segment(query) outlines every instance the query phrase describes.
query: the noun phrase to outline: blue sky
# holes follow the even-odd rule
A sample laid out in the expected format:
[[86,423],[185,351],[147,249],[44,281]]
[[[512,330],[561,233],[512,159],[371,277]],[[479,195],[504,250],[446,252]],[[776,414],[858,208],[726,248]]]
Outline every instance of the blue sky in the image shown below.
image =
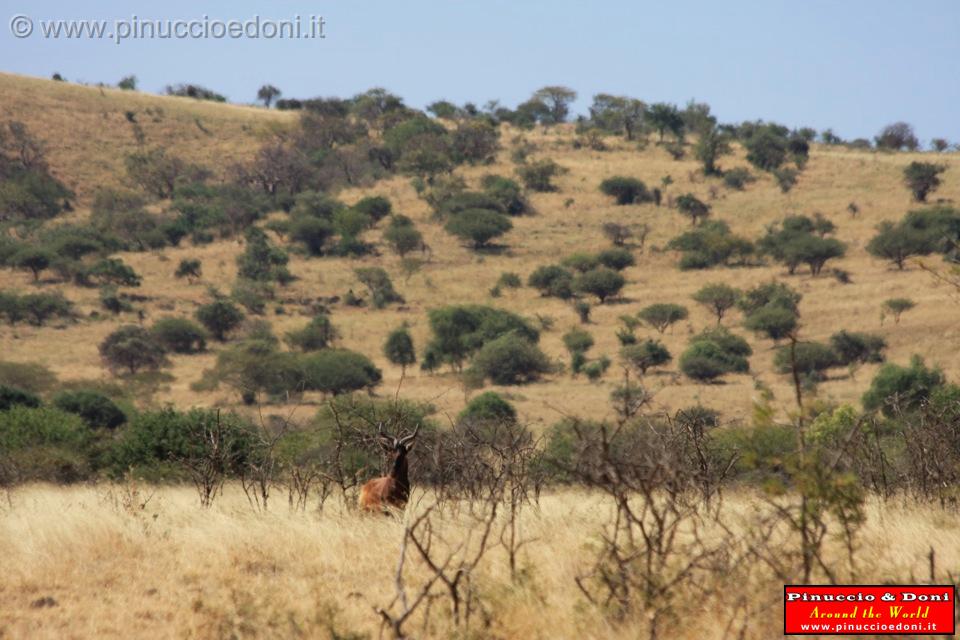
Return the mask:
[[[385,86],[419,108],[437,98],[482,103],[495,97],[511,107],[544,84],[564,84],[580,92],[575,111],[584,113],[594,93],[607,92],[681,104],[692,98],[709,103],[722,122],[761,118],[795,126],[830,127],[845,138],[872,137],[884,124],[901,119],[912,123],[924,144],[933,136],[960,142],[960,1],[831,0],[718,2],[621,0],[601,2],[498,0],[331,0],[316,3],[237,0],[227,3],[169,0],[163,3],[107,0],[85,9],[74,1],[3,1],[0,70],[45,77],[57,70],[70,80],[114,83],[126,74],[136,74],[144,91],[160,91],[167,83],[200,83],[227,95],[232,102],[250,102],[264,81],[280,87],[286,96],[351,95],[373,86]],[[38,26],[30,38],[14,39],[7,23],[14,14],[25,14],[34,20],[155,18],[162,19],[237,19],[324,15],[325,40],[127,40],[118,45],[109,40],[42,39]]]

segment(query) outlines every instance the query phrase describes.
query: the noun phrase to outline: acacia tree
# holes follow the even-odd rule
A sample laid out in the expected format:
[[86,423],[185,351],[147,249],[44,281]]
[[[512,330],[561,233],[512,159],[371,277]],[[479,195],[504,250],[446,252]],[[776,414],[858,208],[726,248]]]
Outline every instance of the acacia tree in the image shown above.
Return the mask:
[[882,149],[895,150],[907,149],[913,151],[919,148],[919,142],[911,125],[905,122],[896,122],[885,127],[881,131],[875,138],[875,142],[878,148]]
[[941,183],[939,176],[946,171],[946,165],[924,162],[913,161],[904,168],[904,180],[905,184],[912,194],[915,202],[926,202],[927,196],[938,188]]
[[540,101],[546,105],[548,114],[549,124],[557,124],[565,122],[569,114],[569,105],[577,98],[577,93],[573,90],[567,87],[561,86],[546,86],[536,91],[532,99]]
[[626,140],[631,141],[635,139],[636,132],[642,123],[647,106],[640,100],[623,96],[615,96],[607,94],[596,94],[593,99],[593,103],[590,109],[590,119],[596,126],[605,131],[614,132],[623,131]]
[[706,175],[717,175],[721,173],[716,164],[718,158],[733,152],[727,136],[714,127],[701,134],[695,148],[695,156],[703,165],[703,170]]
[[259,88],[257,95],[257,99],[263,102],[265,107],[269,108],[274,100],[283,94],[277,87],[269,84],[264,84]]
[[662,143],[666,132],[669,131],[679,140],[683,135],[684,121],[679,111],[675,105],[664,103],[656,103],[651,105],[646,115],[646,120],[658,131],[659,137],[659,142]]
[[156,369],[166,363],[165,353],[164,349],[152,334],[142,327],[134,325],[127,325],[121,327],[109,335],[99,346],[99,351],[105,363],[112,371],[127,369],[131,375],[142,369]]
[[400,366],[402,370],[401,376],[405,375],[406,368],[416,362],[416,355],[413,340],[406,326],[404,325],[394,330],[388,335],[384,345],[384,354],[391,363]]
[[700,221],[708,217],[710,213],[710,206],[700,200],[690,193],[677,196],[676,203],[678,211],[690,218],[692,225],[696,226]]
[[694,300],[711,310],[717,316],[717,324],[720,325],[726,312],[737,304],[742,294],[740,290],[723,283],[712,283],[704,286],[692,296]]

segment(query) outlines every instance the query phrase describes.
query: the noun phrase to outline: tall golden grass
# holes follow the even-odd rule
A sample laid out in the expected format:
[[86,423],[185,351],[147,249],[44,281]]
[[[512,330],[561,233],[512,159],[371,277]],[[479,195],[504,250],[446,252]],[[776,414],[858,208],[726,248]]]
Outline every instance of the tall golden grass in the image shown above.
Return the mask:
[[[191,488],[100,485],[67,487],[27,486],[13,490],[0,505],[0,638],[329,638],[378,637],[379,619],[373,608],[387,605],[395,594],[395,574],[405,519],[361,515],[332,498],[320,514],[312,503],[306,513],[288,509],[281,495],[268,513],[254,512],[237,485],[229,485],[210,509],[201,509]],[[522,535],[533,541],[521,550],[519,579],[512,582],[503,550],[495,547],[481,562],[474,577],[485,611],[475,617],[469,633],[453,628],[445,601],[437,599],[426,617],[422,608],[404,628],[414,637],[585,639],[635,638],[647,635],[644,616],[630,616],[620,623],[589,603],[575,586],[575,577],[586,570],[610,509],[598,494],[569,490],[543,496],[540,507],[522,514]],[[845,582],[928,581],[928,551],[935,549],[939,584],[960,573],[960,523],[952,514],[924,505],[871,503],[858,548],[856,571],[849,571],[840,540],[828,541],[828,554]],[[743,563],[727,575],[719,576],[706,597],[676,593],[677,611],[669,623],[660,623],[663,638],[774,638],[782,634],[782,585],[761,565]],[[761,507],[752,494],[744,492],[726,497],[724,519],[743,532]],[[466,538],[468,518],[447,511],[436,522],[444,544],[454,545]],[[428,574],[423,563],[408,559],[407,587],[413,595]],[[416,490],[406,518],[423,510],[431,497]]]

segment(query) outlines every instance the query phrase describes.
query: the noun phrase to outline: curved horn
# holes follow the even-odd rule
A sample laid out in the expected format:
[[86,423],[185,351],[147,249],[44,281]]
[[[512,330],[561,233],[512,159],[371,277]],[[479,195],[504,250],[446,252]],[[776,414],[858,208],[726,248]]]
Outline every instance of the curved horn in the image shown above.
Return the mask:
[[415,428],[412,434],[401,439],[399,441],[400,444],[405,445],[415,439],[418,434],[421,425],[418,423]]

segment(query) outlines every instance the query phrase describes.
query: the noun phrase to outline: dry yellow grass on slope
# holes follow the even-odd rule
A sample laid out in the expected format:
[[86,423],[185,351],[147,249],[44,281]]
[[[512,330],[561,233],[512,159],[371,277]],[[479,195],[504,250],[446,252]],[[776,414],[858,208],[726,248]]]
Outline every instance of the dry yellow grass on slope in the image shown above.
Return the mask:
[[[823,341],[840,329],[878,333],[889,343],[888,360],[904,364],[914,353],[943,368],[950,379],[960,379],[958,308],[954,293],[914,266],[902,273],[868,255],[864,248],[881,220],[897,220],[915,206],[902,182],[902,168],[915,159],[931,160],[931,154],[875,153],[814,145],[809,162],[791,193],[783,194],[766,174],[742,192],[725,189],[718,180],[704,178],[695,159],[673,160],[664,149],[652,144],[643,150],[614,137],[607,152],[573,148],[573,127],[560,127],[547,132],[504,129],[496,163],[457,170],[474,186],[484,174],[514,175],[511,153],[520,136],[537,147],[532,158],[552,158],[570,171],[556,180],[558,191],[529,195],[537,214],[513,219],[514,229],[503,238],[503,253],[475,253],[444,232],[404,176],[338,194],[348,203],[376,193],[390,198],[395,210],[414,219],[432,250],[432,260],[407,279],[392,253],[358,259],[292,257],[290,268],[298,280],[277,292],[279,300],[313,298],[363,290],[352,272],[357,266],[384,266],[407,303],[379,311],[335,305],[331,317],[343,335],[341,345],[368,354],[385,373],[380,393],[393,395],[400,381],[400,369],[389,364],[380,350],[388,330],[409,322],[418,350],[428,341],[427,310],[447,303],[479,303],[502,307],[533,319],[538,315],[554,319],[540,341],[546,353],[560,363],[569,360],[560,338],[578,319],[568,303],[540,296],[532,288],[506,289],[498,299],[488,294],[502,272],[515,272],[525,279],[537,266],[555,262],[574,252],[607,247],[600,225],[611,220],[651,226],[645,250],[634,249],[637,265],[627,270],[622,302],[595,306],[588,329],[597,341],[589,356],[609,355],[616,363],[618,317],[659,301],[683,304],[690,309],[690,319],[673,327],[663,338],[675,361],[643,382],[655,393],[656,408],[673,410],[699,402],[721,411],[729,421],[748,417],[761,385],[772,390],[781,415],[792,406],[789,380],[774,371],[771,342],[745,333],[735,312],[724,323],[748,338],[754,350],[750,375],[728,375],[722,384],[699,385],[679,375],[676,363],[690,336],[715,323],[709,313],[689,298],[705,282],[724,282],[743,288],[777,278],[802,292],[802,338]],[[128,108],[164,110],[155,135],[147,122],[147,134],[194,160],[220,163],[256,149],[258,133],[293,121],[295,116],[258,109],[92,88],[0,75],[0,117],[19,117],[49,144],[54,168],[73,184],[116,183],[122,179],[121,158],[134,144],[122,112]],[[691,192],[712,205],[714,218],[727,221],[735,232],[754,239],[787,214],[821,212],[837,224],[836,236],[848,245],[847,257],[827,264],[849,271],[853,284],[841,284],[830,276],[787,275],[781,266],[680,272],[675,254],[660,249],[690,224],[673,209],[648,205],[619,207],[597,190],[601,180],[614,175],[634,176],[656,187],[667,174],[673,179],[668,196]],[[233,240],[120,256],[142,275],[148,323],[166,315],[190,317],[212,286],[229,292],[236,275],[235,259],[243,247]],[[46,363],[64,380],[109,379],[97,355],[97,344],[120,323],[137,321],[135,314],[59,326],[0,328],[0,347],[6,359]],[[497,388],[516,404],[523,420],[535,427],[551,423],[566,413],[601,418],[612,414],[607,398],[623,376],[615,364],[598,384],[559,373],[533,385]],[[211,393],[190,390],[215,360],[215,354],[173,357],[172,382],[163,385],[152,401],[179,405],[237,405],[238,395],[226,387]],[[461,382],[451,374],[426,375],[414,367],[408,370],[401,393],[408,398],[432,401],[442,413],[456,413],[465,403]],[[858,403],[877,367],[870,364],[851,377],[836,369],[818,390],[827,401]],[[935,160],[949,166],[935,197],[960,203],[960,156],[942,153]],[[298,305],[285,303],[283,316],[272,305],[267,316],[278,336],[307,322]],[[899,323],[881,322],[881,304],[891,297],[909,297],[918,303]],[[46,284],[43,289],[61,288],[85,315],[98,308],[96,290]],[[179,260],[193,256],[203,261],[203,280],[191,286],[172,277]],[[0,288],[33,290],[29,274],[0,270]],[[747,166],[742,148],[719,162],[724,167]],[[310,415],[321,398],[309,397],[297,417]],[[206,137],[193,120],[199,117],[214,134]],[[83,127],[72,125],[73,112],[84,114]],[[643,328],[638,337],[659,337],[654,330]],[[846,209],[852,201],[861,209],[855,218]]]
[[[379,621],[373,607],[387,605],[395,594],[394,576],[405,524],[398,519],[362,516],[329,500],[323,513],[290,511],[280,495],[269,513],[254,513],[237,486],[229,486],[211,509],[201,509],[189,488],[139,488],[95,484],[83,487],[25,486],[12,491],[0,506],[0,638],[360,638],[377,636]],[[544,496],[539,510],[528,509],[522,517],[522,536],[535,540],[520,551],[521,578],[512,583],[503,550],[495,547],[482,561],[473,579],[486,611],[475,616],[472,638],[604,640],[645,637],[643,620],[617,624],[585,600],[573,580],[588,567],[593,543],[609,513],[599,495],[567,491]],[[926,580],[928,549],[935,548],[938,571],[960,573],[960,523],[943,511],[918,505],[872,504],[859,544],[857,573],[840,572],[845,581],[867,583]],[[777,638],[782,631],[781,584],[762,566],[745,563],[721,578],[704,599],[676,593],[678,621],[662,627],[662,638]],[[453,637],[446,601],[437,598],[425,631],[422,608],[405,627],[416,638]],[[745,527],[755,508],[749,494],[728,496],[723,515],[734,527]],[[452,545],[466,539],[465,516],[447,513],[436,521],[440,535]],[[410,556],[406,583],[412,598],[427,575],[424,564]],[[424,509],[430,498],[415,492],[407,518]],[[829,555],[845,567],[839,540],[828,543]]]

